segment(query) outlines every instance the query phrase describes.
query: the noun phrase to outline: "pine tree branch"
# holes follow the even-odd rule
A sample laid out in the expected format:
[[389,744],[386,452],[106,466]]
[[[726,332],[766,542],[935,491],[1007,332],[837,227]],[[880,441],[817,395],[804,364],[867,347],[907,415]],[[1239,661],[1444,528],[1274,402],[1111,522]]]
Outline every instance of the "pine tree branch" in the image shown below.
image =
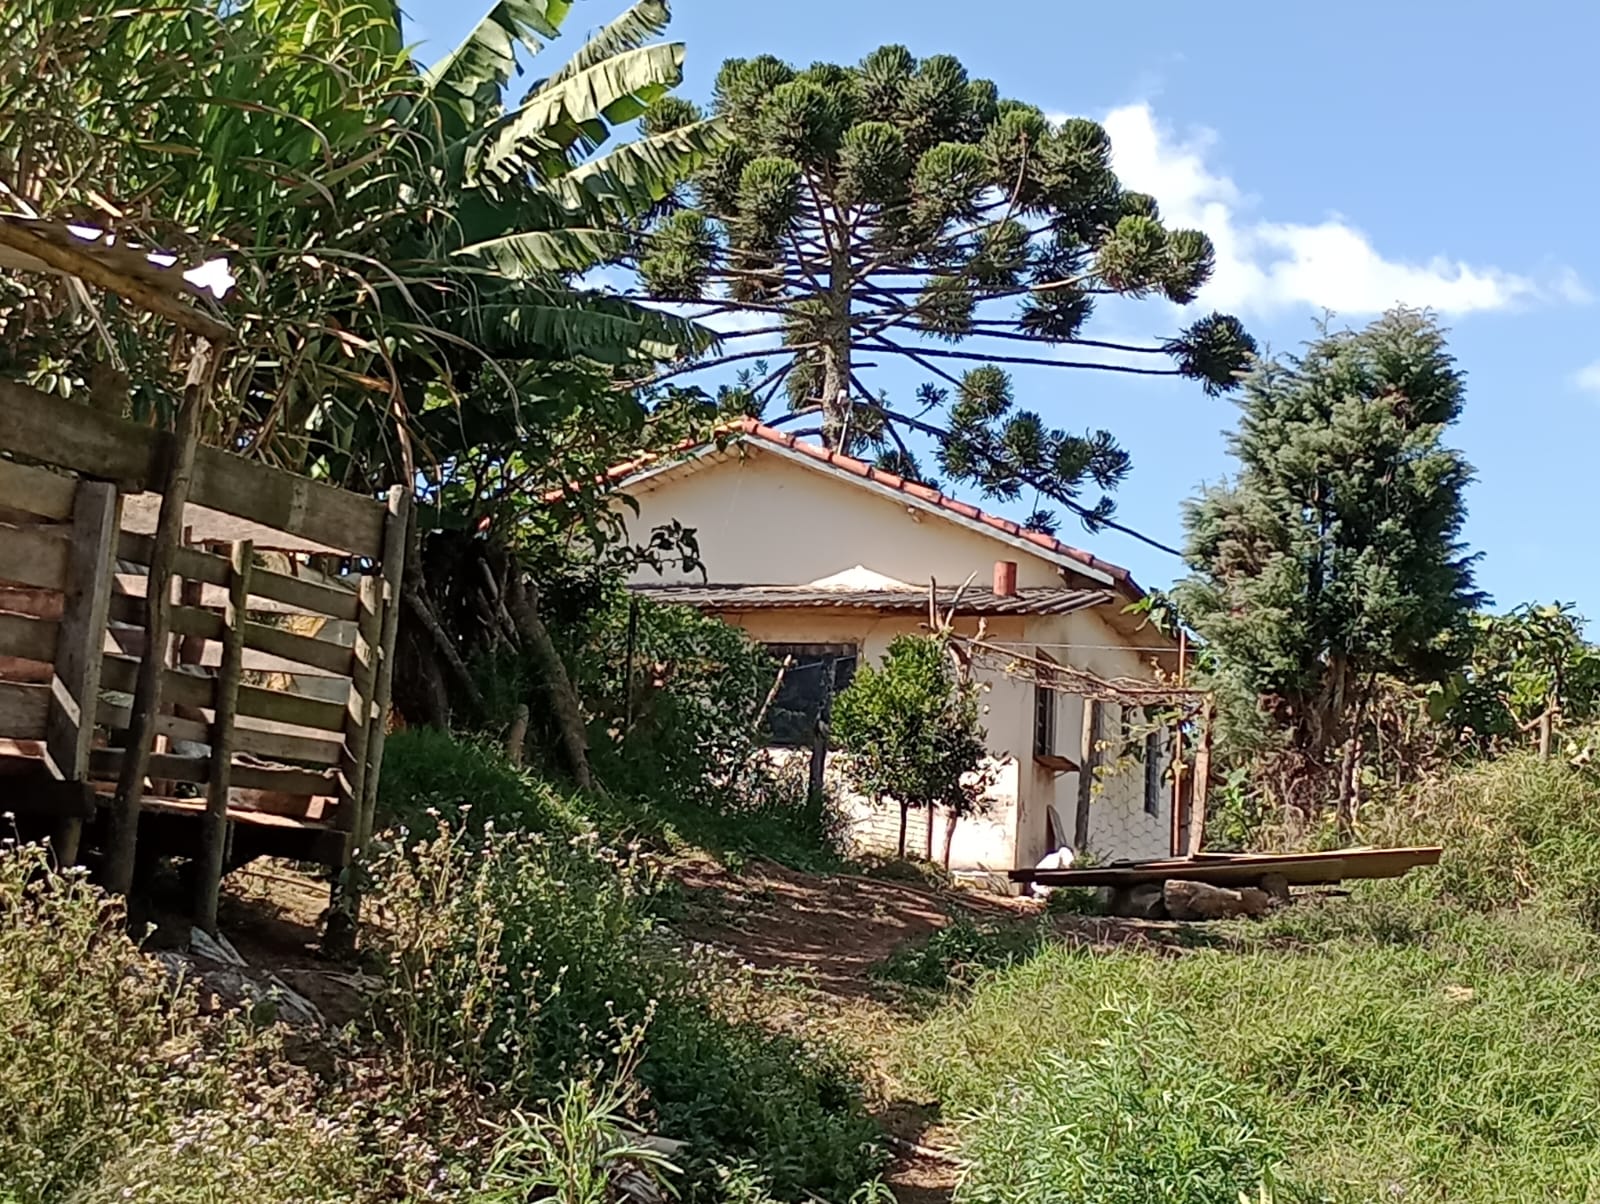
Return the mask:
[[1020,365],[1085,369],[1137,375],[1160,376],[1176,376],[1181,374],[1177,368],[1157,369],[1083,361],[1057,360],[1033,357],[1003,356],[984,353],[925,348],[916,351],[878,337],[873,343],[873,347],[902,355],[918,354],[932,357],[983,363],[1004,363]]
[[814,342],[787,346],[779,349],[761,348],[722,355],[707,361],[684,364],[646,378],[618,382],[612,387],[620,389],[632,389],[650,387],[687,373],[710,370],[737,361],[763,356],[792,355],[821,345]]

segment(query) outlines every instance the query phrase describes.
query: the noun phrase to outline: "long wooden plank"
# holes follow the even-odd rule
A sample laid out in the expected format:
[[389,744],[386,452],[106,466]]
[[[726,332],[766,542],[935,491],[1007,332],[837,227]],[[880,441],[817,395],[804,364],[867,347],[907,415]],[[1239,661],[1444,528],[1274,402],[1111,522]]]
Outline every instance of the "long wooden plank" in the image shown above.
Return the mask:
[[[350,676],[354,655],[353,650],[337,642],[287,631],[269,624],[250,622],[244,626],[244,648],[270,655],[284,661],[320,669],[338,676]],[[175,634],[220,642],[225,630],[223,617],[212,610],[194,606],[173,607],[171,626]],[[121,620],[138,606],[137,600],[124,596],[113,607],[113,615]]]
[[[218,448],[198,447],[187,501],[364,557],[378,557],[382,544],[385,507],[378,501],[236,456]],[[171,436],[44,393],[18,382],[0,379],[0,447],[25,457],[121,485],[125,492],[140,492],[149,487],[167,456]]]
[[[237,788],[306,796],[326,796],[334,793],[336,785],[331,773],[287,767],[275,768],[235,764],[230,768],[230,785]],[[204,784],[212,780],[208,760],[164,754],[151,754],[147,771],[153,779]],[[91,771],[100,776],[112,777],[120,773],[125,757],[123,749],[94,749],[90,759]]]
[[47,685],[4,682],[0,682],[0,736],[13,740],[45,740],[50,691]]
[[60,624],[53,621],[8,613],[0,612],[0,656],[12,657],[49,664],[54,662]]
[[[196,674],[167,670],[162,677],[162,701],[209,710],[214,704],[214,678],[209,674]],[[104,688],[131,694],[136,684],[139,664],[138,659],[107,653],[102,660],[102,684]]]
[[0,506],[57,521],[68,520],[73,514],[76,485],[74,478],[45,469],[18,464],[12,461],[0,460]]
[[[235,724],[235,752],[267,760],[290,764],[329,767],[339,763],[344,751],[341,741],[266,730],[242,724]],[[198,744],[207,743],[211,737],[210,724],[173,715],[157,716],[155,730],[157,735]],[[113,731],[128,727],[129,709],[102,700],[96,713],[100,725]]]
[[229,790],[234,777],[233,756],[238,693],[242,669],[250,582],[253,566],[253,544],[242,540],[231,546],[229,596],[226,608],[212,732],[206,812],[204,816],[200,855],[197,860],[195,911],[200,926],[209,933],[216,930],[219,891],[224,868]]
[[327,701],[285,691],[274,691],[252,686],[244,686],[240,688],[239,713],[244,716],[323,731],[335,732],[342,730],[346,708],[344,704]]
[[388,494],[388,522],[385,533],[384,557],[381,568],[383,583],[383,612],[377,680],[374,687],[371,731],[368,744],[368,767],[363,792],[361,820],[357,830],[357,850],[364,849],[372,835],[392,694],[395,655],[401,606],[404,567],[414,530],[414,506],[411,491],[403,486],[394,486]]
[[[252,574],[252,594],[294,608],[339,619],[352,620],[358,616],[358,601],[353,590],[257,568]],[[226,559],[192,548],[180,548],[177,557],[177,573],[183,577],[213,585],[225,585],[229,579]],[[119,539],[119,558],[135,563],[147,563],[154,542],[151,537],[134,532],[123,531]]]
[[63,532],[39,528],[16,528],[0,527],[0,580],[38,588],[60,590],[65,583],[69,544]]
[[1414,867],[1438,864],[1443,850],[1435,845],[1389,849],[1350,849],[1304,854],[1265,855],[1234,858],[1209,857],[1194,860],[1178,858],[1126,865],[1060,870],[1017,869],[1008,872],[1010,880],[1056,886],[1122,886],[1169,880],[1202,881],[1218,885],[1251,884],[1270,874],[1282,875],[1292,885],[1326,885],[1349,879],[1397,877]]
[[[75,488],[71,544],[57,652],[54,658],[51,705],[47,723],[47,759],[49,771],[57,781],[85,783],[88,779],[88,756],[94,740],[95,713],[99,699],[103,648],[113,576],[113,550],[121,510],[117,487],[107,482],[82,481]],[[55,832],[55,850],[60,865],[76,864],[82,819],[71,815],[62,819]]]

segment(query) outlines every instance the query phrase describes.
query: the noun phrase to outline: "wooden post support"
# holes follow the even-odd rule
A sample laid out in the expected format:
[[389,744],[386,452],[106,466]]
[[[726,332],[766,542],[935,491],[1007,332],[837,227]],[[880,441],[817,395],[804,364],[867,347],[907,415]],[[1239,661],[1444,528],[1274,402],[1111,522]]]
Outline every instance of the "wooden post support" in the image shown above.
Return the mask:
[[[63,613],[59,629],[46,731],[47,766],[55,779],[80,784],[88,795],[88,765],[98,701],[103,650],[114,569],[114,553],[119,523],[119,494],[114,484],[80,480],[74,496],[72,541],[69,549]],[[57,824],[53,844],[58,864],[64,867],[77,862],[82,823],[80,816],[65,816]]]
[[1100,702],[1086,696],[1083,700],[1083,715],[1078,774],[1078,785],[1073,846],[1080,855],[1086,851],[1090,833],[1090,813],[1095,776],[1094,771],[1100,760],[1099,748]]
[[235,729],[253,559],[253,545],[249,540],[232,544],[229,592],[224,621],[220,666],[217,678],[206,808],[196,880],[195,916],[197,924],[208,933],[216,932],[218,899],[222,879],[228,827],[228,808]]
[[413,517],[413,499],[409,489],[397,485],[389,491],[382,570],[382,595],[383,621],[381,629],[378,667],[367,752],[368,766],[364,782],[360,824],[357,830],[357,848],[364,850],[372,835],[393,684],[395,652],[402,601],[405,561],[410,542]]
[[[809,797],[814,806],[824,797],[826,761],[830,739],[832,698],[836,674],[836,658],[830,658],[819,665],[824,676],[809,769]],[[904,832],[902,824],[900,853],[904,853]]]
[[1201,728],[1196,756],[1187,844],[1187,855],[1194,858],[1201,850],[1204,842],[1215,713],[1215,702],[1208,699],[1201,713]]
[[162,499],[148,572],[145,614],[145,644],[137,674],[126,749],[111,814],[104,879],[110,892],[129,894],[134,876],[139,815],[160,704],[171,608],[170,588],[182,533],[184,512],[191,486],[200,427],[223,350],[209,341],[202,343],[192,358],[176,429],[168,443],[169,455],[161,487]]

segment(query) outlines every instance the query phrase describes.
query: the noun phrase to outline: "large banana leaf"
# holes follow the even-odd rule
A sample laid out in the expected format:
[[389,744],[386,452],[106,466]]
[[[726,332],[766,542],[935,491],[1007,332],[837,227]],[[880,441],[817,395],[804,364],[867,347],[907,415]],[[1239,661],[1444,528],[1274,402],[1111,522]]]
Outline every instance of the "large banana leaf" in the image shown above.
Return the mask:
[[713,119],[624,144],[602,157],[580,165],[546,185],[545,192],[566,209],[592,218],[638,217],[666,198],[675,186],[719,150],[726,140],[726,131],[720,119]]
[[572,59],[552,76],[529,89],[529,97],[547,87],[564,82],[609,58],[644,45],[652,38],[666,29],[670,21],[670,10],[665,0],[640,0],[626,12],[590,38]]
[[491,182],[508,180],[529,172],[538,172],[543,157],[538,151],[550,141],[574,151],[589,152],[605,138],[605,124],[615,125],[635,119],[681,80],[685,47],[680,43],[647,46],[601,61],[560,83],[550,84],[536,93],[525,104],[496,123],[471,158],[471,178]]
[[564,298],[549,296],[522,302],[493,302],[447,312],[440,316],[489,354],[512,359],[576,358],[614,366],[664,361],[716,347],[717,336],[696,322],[605,294],[576,292]]
[[452,257],[474,260],[493,270],[501,277],[514,280],[565,272],[582,272],[618,257],[627,247],[627,236],[619,230],[587,227],[567,227],[557,230],[533,230],[509,234],[464,246],[452,252]]
[[521,44],[536,52],[542,45],[540,38],[555,38],[572,7],[572,0],[500,0],[457,48],[424,73],[424,81],[429,94],[446,88],[459,99],[465,124],[470,127],[490,116],[501,104],[501,95],[516,69],[516,47]]

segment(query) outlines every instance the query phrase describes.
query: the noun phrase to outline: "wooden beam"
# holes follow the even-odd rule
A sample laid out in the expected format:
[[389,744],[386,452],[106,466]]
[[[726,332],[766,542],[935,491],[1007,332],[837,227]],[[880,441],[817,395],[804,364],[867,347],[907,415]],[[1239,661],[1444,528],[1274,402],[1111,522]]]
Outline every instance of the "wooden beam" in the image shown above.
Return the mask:
[[69,546],[64,530],[45,527],[28,527],[12,528],[0,527],[0,580],[41,589],[60,590],[65,585]]
[[1096,767],[1100,764],[1099,733],[1101,705],[1097,699],[1085,697],[1083,701],[1083,713],[1080,748],[1074,835],[1074,849],[1081,855],[1087,848],[1090,832],[1091,807]]
[[170,583],[174,574],[202,418],[209,405],[212,385],[220,365],[221,349],[213,343],[202,343],[193,357],[171,449],[172,453],[161,487],[162,501],[150,563],[146,601],[146,647],[141,658],[128,737],[129,754],[123,763],[112,809],[105,870],[105,884],[112,892],[126,895],[131,890],[135,864],[139,808],[154,737],[153,722],[160,708],[170,605]]
[[0,459],[0,506],[57,521],[71,519],[75,502],[77,482],[71,476]]
[[[351,620],[358,616],[358,603],[354,590],[257,568],[252,577],[252,591],[254,596],[280,602],[289,607],[338,619]],[[184,577],[219,586],[226,585],[228,580],[228,561],[195,548],[181,548],[178,553],[177,572]],[[136,563],[148,564],[153,551],[154,540],[149,536],[133,532],[123,532],[119,538],[119,558]]]
[[181,329],[219,346],[231,341],[232,332],[228,326],[206,315],[179,296],[176,287],[171,293],[120,271],[97,257],[89,243],[82,248],[59,244],[11,221],[0,221],[0,244],[37,260],[48,268],[106,289],[178,325]]
[[240,684],[254,548],[250,541],[234,542],[231,551],[232,578],[224,621],[221,662],[215,691],[216,703],[211,735],[211,756],[207,800],[196,878],[195,915],[202,930],[216,932],[218,900],[224,865],[238,692]]
[[362,822],[358,829],[358,848],[364,850],[371,837],[375,822],[375,811],[392,696],[395,653],[402,602],[404,568],[415,519],[413,497],[409,488],[395,485],[388,494],[388,518],[382,567],[383,589],[383,622],[380,640],[378,678],[373,701],[372,731],[368,744],[368,764],[362,807]]
[[8,682],[0,682],[0,737],[16,741],[41,740],[45,738],[51,688],[45,685]]
[[[77,484],[63,611],[56,648],[47,731],[47,766],[53,778],[66,782],[86,782],[100,688],[102,654],[114,568],[113,556],[121,502],[114,484],[82,480]],[[82,818],[70,816],[62,818],[55,833],[54,846],[58,863],[63,866],[77,863]]]
[[0,655],[52,665],[55,660],[60,624],[55,621],[10,613],[0,612]]
[[1187,835],[1187,855],[1192,858],[1198,855],[1203,845],[1207,818],[1207,796],[1209,789],[1215,714],[1215,702],[1209,699],[1201,712],[1200,723],[1201,728],[1196,755],[1189,828]]

